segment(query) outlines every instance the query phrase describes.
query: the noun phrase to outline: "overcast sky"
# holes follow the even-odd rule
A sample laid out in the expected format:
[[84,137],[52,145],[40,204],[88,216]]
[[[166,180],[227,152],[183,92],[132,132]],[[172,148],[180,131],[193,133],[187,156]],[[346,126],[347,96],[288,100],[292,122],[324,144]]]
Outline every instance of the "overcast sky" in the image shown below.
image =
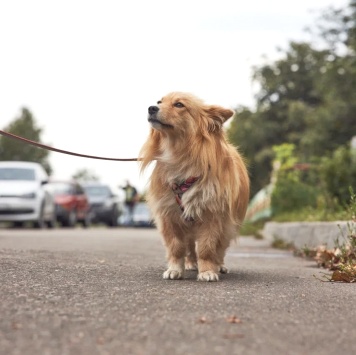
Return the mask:
[[[232,108],[242,105],[253,106],[255,94],[251,79],[253,66],[275,58],[277,47],[286,48],[289,40],[309,40],[310,36],[303,30],[308,26],[312,26],[320,11],[332,5],[338,7],[347,5],[348,0],[300,0],[296,1],[276,0],[251,0],[247,1],[227,0],[149,0],[112,1],[68,0],[13,0],[0,2],[0,129],[18,116],[21,107],[29,107],[43,131],[42,140],[58,148],[89,154],[120,158],[136,157],[149,131],[146,109],[170,91],[189,91],[209,102]],[[147,180],[147,174],[140,178],[137,163],[98,161],[51,153],[50,160],[56,178],[69,178],[79,169],[86,168],[99,175],[102,181],[116,186],[128,179],[143,190]]]

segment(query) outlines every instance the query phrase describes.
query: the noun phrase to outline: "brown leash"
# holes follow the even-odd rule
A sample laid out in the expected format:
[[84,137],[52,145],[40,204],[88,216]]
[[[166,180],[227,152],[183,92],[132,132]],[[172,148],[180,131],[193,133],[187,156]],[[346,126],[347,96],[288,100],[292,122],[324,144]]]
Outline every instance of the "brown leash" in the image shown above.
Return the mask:
[[83,154],[81,154],[60,149],[56,148],[28,139],[15,135],[11,133],[0,130],[0,134],[7,137],[18,140],[37,147],[48,150],[64,154],[76,156],[86,158],[102,160],[117,161],[137,161],[142,160],[139,158],[129,158],[125,159],[119,158],[111,158],[95,156]]

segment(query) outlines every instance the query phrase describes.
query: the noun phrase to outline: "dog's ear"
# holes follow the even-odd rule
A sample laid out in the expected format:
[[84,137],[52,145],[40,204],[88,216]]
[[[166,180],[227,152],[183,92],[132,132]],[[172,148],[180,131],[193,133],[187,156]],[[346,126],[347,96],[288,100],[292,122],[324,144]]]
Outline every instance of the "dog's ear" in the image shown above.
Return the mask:
[[207,115],[209,118],[209,131],[219,131],[222,127],[223,124],[230,118],[234,115],[234,111],[229,109],[226,109],[222,107],[218,106],[208,106],[206,110]]

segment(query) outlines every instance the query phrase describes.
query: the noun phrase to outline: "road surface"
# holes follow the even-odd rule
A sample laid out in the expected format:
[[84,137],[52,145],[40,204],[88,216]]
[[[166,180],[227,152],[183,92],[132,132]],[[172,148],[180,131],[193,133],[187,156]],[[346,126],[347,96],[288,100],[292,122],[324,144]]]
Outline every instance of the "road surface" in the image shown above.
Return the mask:
[[244,237],[230,248],[226,260],[230,273],[222,276],[218,283],[196,282],[196,272],[188,272],[185,279],[177,281],[163,280],[162,276],[165,266],[164,249],[157,231],[153,229],[132,229],[79,228],[64,230],[24,230],[0,229],[0,354],[60,355],[123,354],[200,354],[356,354],[356,285],[322,282],[313,276],[322,277],[321,270],[312,262],[293,257],[290,253],[269,248],[266,242]]

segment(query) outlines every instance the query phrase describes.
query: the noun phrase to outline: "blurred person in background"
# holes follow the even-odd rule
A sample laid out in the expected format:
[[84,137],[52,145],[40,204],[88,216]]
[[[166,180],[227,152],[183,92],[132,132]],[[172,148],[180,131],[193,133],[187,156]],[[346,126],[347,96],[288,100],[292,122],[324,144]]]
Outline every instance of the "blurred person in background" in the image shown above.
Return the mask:
[[120,188],[124,190],[125,194],[125,205],[127,209],[128,213],[129,220],[129,224],[133,224],[133,215],[135,206],[138,200],[139,195],[138,197],[137,189],[133,186],[132,186],[128,180],[126,180],[126,185]]

